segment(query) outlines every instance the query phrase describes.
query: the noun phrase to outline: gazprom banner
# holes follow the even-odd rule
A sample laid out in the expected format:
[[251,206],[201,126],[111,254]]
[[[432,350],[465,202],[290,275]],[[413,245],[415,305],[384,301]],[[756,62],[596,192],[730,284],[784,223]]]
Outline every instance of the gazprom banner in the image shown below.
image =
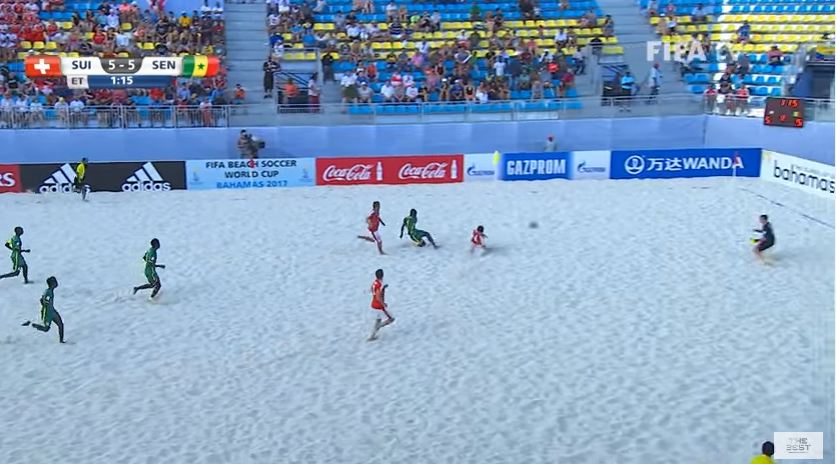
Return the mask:
[[507,153],[501,154],[498,168],[498,178],[503,181],[534,180],[569,179],[568,169],[570,162],[570,152],[551,152],[549,153]]
[[684,178],[693,177],[717,177],[726,176],[759,177],[761,149],[707,149],[644,150],[626,151],[612,151],[611,168],[611,178],[616,179]]
[[192,190],[225,189],[276,188],[310,186],[315,186],[315,163],[313,158],[293,158],[295,159],[213,160],[191,160],[186,162],[186,171],[187,189]]

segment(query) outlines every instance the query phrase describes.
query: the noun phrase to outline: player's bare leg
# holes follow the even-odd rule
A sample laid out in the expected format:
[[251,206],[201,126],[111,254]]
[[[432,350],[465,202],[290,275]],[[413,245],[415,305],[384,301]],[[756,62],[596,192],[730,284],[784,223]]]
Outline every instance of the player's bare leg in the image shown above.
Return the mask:
[[358,239],[361,239],[370,242],[375,242],[375,239],[371,237],[367,236],[357,236]]
[[380,255],[385,255],[385,254],[382,248],[382,241],[380,240],[373,240],[376,242],[378,250]]
[[381,321],[380,319],[376,319],[373,330],[367,341],[372,341],[377,340],[377,333],[381,326]]

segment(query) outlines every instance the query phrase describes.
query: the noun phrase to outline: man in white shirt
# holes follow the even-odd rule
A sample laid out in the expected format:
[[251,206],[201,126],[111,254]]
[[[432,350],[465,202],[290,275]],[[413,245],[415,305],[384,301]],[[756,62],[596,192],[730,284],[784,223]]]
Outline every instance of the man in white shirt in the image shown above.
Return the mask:
[[409,86],[411,87],[407,87],[406,92],[405,94],[408,101],[411,102],[415,102],[417,98],[419,93],[417,88],[414,86]]
[[132,38],[132,34],[124,31],[117,34],[115,38],[115,43],[118,48],[123,49],[127,49],[131,47]]
[[322,13],[324,12],[327,5],[327,4],[326,0],[317,0],[316,3],[315,8],[314,6],[313,11],[316,13]]
[[278,0],[278,10],[280,14],[283,13],[289,13],[290,11],[290,1],[288,0]]
[[385,10],[387,17],[387,22],[393,20],[397,13],[398,9],[397,5],[392,1],[390,1],[385,8]]
[[691,18],[693,23],[706,23],[707,15],[704,8],[700,2],[692,11]]
[[119,30],[118,29],[120,25],[119,15],[115,11],[108,15],[106,21],[107,27],[115,29]]
[[272,34],[280,22],[280,16],[276,13],[275,12],[268,15],[267,19],[268,25],[268,32]]
[[417,44],[416,47],[417,51],[421,54],[426,56],[429,54],[430,50],[430,46],[427,40],[423,40]]
[[394,98],[395,91],[394,87],[387,81],[381,88],[380,92],[385,102],[392,102],[393,96]]
[[662,78],[662,73],[658,62],[654,63],[649,72],[648,79],[648,84],[650,88],[650,96],[647,102],[649,104],[655,101],[660,91]]
[[358,90],[358,102],[367,104],[372,102],[372,98],[375,92],[369,87],[367,83],[364,82]]
[[356,24],[349,25],[347,28],[346,33],[349,38],[353,40],[354,39],[359,39],[362,31],[361,27],[359,24],[355,23]]
[[487,103],[489,99],[488,96],[487,92],[483,90],[481,86],[477,89],[476,94],[476,98],[477,102],[483,104]]
[[498,60],[494,63],[493,68],[495,76],[500,78],[504,77],[504,75],[506,64],[504,60]]

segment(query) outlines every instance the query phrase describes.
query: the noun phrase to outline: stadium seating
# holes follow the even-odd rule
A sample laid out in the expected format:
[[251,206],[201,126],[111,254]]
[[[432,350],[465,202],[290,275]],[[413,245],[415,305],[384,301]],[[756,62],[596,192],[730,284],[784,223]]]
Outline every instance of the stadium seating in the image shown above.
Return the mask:
[[[658,15],[650,15],[650,24],[657,27],[662,18],[671,19],[671,9],[677,25],[675,34],[662,34],[661,40],[672,43],[692,41],[694,36],[701,41],[707,37],[713,46],[705,61],[695,60],[683,77],[688,91],[697,94],[705,92],[709,85],[716,84],[729,65],[736,63],[743,54],[749,59],[750,70],[741,77],[736,70],[731,77],[733,88],[745,85],[753,96],[781,96],[784,90],[786,66],[791,65],[792,55],[802,45],[831,42],[826,36],[834,34],[834,4],[825,0],[804,0],[790,4],[775,0],[729,0],[720,5],[712,6],[706,1],[703,11],[708,15],[705,23],[693,23],[691,15],[693,10],[700,2],[693,0],[676,0],[658,6]],[[783,53],[779,62],[770,64],[767,54],[774,46]],[[739,40],[738,31],[746,23],[750,28],[748,40]],[[724,44],[733,59],[726,59],[717,52]],[[641,7],[646,8],[652,4],[647,0],[641,0]]]

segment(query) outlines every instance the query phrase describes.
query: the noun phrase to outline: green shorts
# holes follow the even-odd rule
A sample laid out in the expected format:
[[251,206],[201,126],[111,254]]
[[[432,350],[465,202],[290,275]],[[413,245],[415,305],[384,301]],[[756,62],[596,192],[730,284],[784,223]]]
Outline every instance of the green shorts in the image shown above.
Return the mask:
[[155,270],[154,269],[150,269],[145,271],[145,275],[147,280],[149,284],[155,284],[159,282],[159,278]]
[[14,254],[11,256],[12,264],[12,271],[15,272],[22,268],[22,267],[26,265],[26,264],[25,260],[21,254]]
[[48,329],[51,325],[52,319],[53,321],[54,310],[51,309],[43,305],[41,308],[41,315],[40,313],[42,325]]
[[410,235],[410,239],[417,244],[422,243],[424,238],[428,237],[430,234],[427,232],[419,229],[415,229],[413,234]]

